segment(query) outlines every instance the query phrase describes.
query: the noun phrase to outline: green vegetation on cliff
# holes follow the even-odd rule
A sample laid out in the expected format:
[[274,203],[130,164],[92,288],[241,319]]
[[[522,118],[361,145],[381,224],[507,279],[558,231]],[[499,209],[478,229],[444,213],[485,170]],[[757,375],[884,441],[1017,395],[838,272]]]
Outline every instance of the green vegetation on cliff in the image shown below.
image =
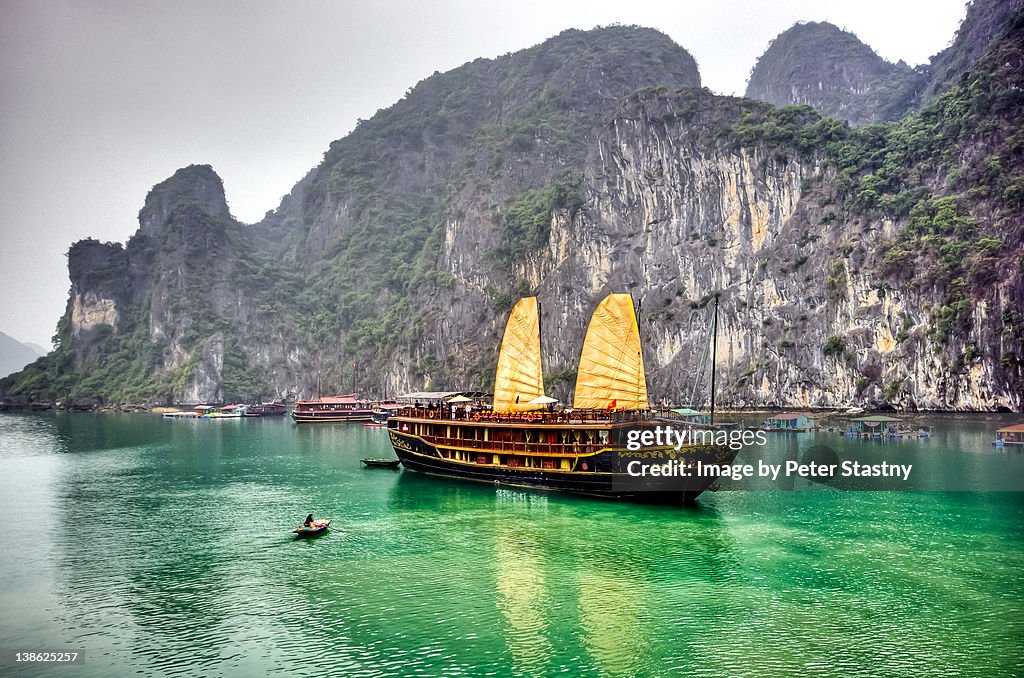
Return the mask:
[[825,199],[841,211],[844,223],[860,218],[884,218],[907,224],[895,237],[880,237],[872,244],[882,271],[894,284],[913,284],[922,289],[939,288],[947,291],[930,336],[944,342],[951,333],[964,333],[970,326],[974,299],[982,298],[1000,271],[1019,270],[1023,260],[1020,248],[1024,218],[1021,211],[1024,180],[1024,134],[1020,127],[1020,111],[1024,110],[1024,77],[1024,14],[1008,25],[1000,44],[955,84],[923,109],[895,123],[851,129],[806,107],[760,107],[747,114],[732,130],[748,146],[763,142],[781,153],[793,152],[825,159],[828,172],[822,178],[827,191]]

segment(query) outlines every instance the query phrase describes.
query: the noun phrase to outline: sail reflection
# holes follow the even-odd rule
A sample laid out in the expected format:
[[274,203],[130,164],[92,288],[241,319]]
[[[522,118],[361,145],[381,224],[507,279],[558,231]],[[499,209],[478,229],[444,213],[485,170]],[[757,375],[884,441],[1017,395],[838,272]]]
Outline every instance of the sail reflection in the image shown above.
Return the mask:
[[548,637],[550,621],[548,615],[551,603],[543,566],[543,554],[535,532],[528,521],[516,521],[496,524],[495,544],[497,605],[508,625],[506,640],[515,672],[527,675],[543,675],[552,653],[552,645]]

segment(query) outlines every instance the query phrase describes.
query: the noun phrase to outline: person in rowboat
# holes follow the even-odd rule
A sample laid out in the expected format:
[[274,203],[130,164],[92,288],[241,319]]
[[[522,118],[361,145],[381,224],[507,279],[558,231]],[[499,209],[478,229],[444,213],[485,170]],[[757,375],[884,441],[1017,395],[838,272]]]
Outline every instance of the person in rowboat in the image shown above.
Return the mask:
[[309,514],[306,518],[303,524],[303,527],[308,528],[312,528],[314,525],[314,521],[313,514]]

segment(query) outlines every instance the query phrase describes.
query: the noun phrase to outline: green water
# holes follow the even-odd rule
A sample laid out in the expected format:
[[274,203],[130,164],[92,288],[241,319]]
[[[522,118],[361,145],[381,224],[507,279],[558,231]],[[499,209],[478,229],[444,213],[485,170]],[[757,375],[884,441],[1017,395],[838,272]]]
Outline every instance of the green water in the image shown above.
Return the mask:
[[[800,492],[726,491],[703,495],[696,510],[641,506],[519,491],[360,467],[359,457],[391,455],[385,431],[348,424],[297,427],[287,420],[167,421],[153,415],[22,415],[0,414],[0,516],[5,540],[0,556],[0,673],[22,675],[396,676],[513,675],[762,676],[1023,675],[1024,666],[1024,492],[839,492],[818,486]],[[932,441],[905,441],[892,453],[935,461],[934,474],[967,467],[974,478],[1024,477],[1024,453],[991,449],[991,433],[1002,420],[967,417],[943,424]],[[81,666],[44,669],[9,664],[13,649],[84,648],[86,659]],[[314,540],[294,541],[287,533],[310,511],[335,519],[331,531]],[[783,457],[807,442],[783,436],[768,451]]]

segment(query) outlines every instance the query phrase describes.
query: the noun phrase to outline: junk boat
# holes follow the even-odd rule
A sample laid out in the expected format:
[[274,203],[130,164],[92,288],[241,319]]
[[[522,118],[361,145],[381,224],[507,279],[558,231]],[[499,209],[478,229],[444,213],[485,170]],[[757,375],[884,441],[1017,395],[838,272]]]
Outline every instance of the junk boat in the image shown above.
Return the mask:
[[630,474],[631,462],[694,468],[696,463],[730,465],[738,452],[727,445],[708,443],[629,449],[626,443],[632,431],[670,425],[678,429],[680,420],[658,420],[649,406],[638,324],[630,294],[611,294],[599,304],[590,322],[581,355],[572,409],[550,410],[553,399],[544,394],[541,359],[539,305],[535,297],[522,298],[511,311],[499,354],[492,408],[478,411],[471,403],[457,409],[446,405],[402,408],[388,419],[389,438],[404,468],[433,475],[601,497],[660,503],[690,502],[717,480],[717,476],[659,478]]

